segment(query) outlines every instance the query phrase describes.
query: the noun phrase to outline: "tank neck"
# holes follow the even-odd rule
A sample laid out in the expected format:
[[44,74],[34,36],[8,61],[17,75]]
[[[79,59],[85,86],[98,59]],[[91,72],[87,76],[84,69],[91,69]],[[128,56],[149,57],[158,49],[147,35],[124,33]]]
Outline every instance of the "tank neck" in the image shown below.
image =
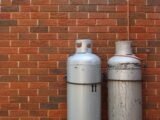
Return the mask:
[[116,55],[129,55],[133,54],[132,49],[132,42],[130,41],[120,41],[116,42]]
[[76,53],[91,53],[92,51],[92,41],[89,39],[78,39],[80,40],[76,40]]

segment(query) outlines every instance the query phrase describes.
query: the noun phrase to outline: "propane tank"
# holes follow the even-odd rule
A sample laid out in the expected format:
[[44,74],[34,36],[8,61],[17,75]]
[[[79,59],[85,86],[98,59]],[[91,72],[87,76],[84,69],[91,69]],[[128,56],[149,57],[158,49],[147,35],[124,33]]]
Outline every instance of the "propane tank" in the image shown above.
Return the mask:
[[100,67],[101,61],[100,63],[100,58],[94,54],[92,54],[92,44],[91,40],[87,39],[81,39],[76,41],[76,53],[68,58],[67,67],[67,106],[68,110],[67,115],[67,120],[100,120],[101,118],[101,83],[101,74]]
[[130,41],[120,41],[116,42],[116,54],[108,60],[108,108],[108,112],[109,120],[142,120],[142,94],[141,75],[141,62],[139,58],[135,56],[132,52],[132,42]]

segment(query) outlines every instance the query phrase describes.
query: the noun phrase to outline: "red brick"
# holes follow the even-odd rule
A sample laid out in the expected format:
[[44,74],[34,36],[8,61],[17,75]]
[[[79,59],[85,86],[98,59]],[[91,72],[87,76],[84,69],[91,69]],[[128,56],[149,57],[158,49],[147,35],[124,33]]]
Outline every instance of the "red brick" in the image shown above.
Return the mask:
[[12,13],[12,19],[29,19],[30,18],[30,14],[25,12],[20,12],[18,13]]
[[0,19],[10,19],[11,15],[10,13],[0,13]]
[[137,35],[137,39],[146,40],[146,39],[151,40],[155,39],[155,34],[142,33],[138,33]]
[[29,114],[30,113],[26,110],[27,111],[23,110],[14,110],[10,111],[10,116],[13,117],[27,117]]
[[28,48],[27,47],[25,48],[20,48],[19,51],[21,54],[36,54],[38,50],[38,48],[33,48],[35,47],[31,48],[32,47]]
[[27,89],[28,87],[28,83],[24,82],[19,83],[15,82],[13,82],[10,84],[10,88],[13,89]]
[[18,53],[18,49],[16,48],[3,47],[1,47],[0,50],[0,54],[14,54]]
[[84,26],[78,26],[74,27],[69,27],[69,32],[74,32],[72,33],[78,32],[76,33],[80,32],[83,33],[84,31],[84,33],[88,31],[88,27]]
[[42,68],[56,68],[57,66],[57,62],[50,62],[46,61],[48,62],[39,62],[39,67]]
[[38,110],[39,108],[39,104],[37,103],[29,103],[25,104],[27,103],[22,103],[20,106],[21,109],[24,110]]
[[23,12],[38,12],[39,10],[39,6],[37,5],[38,6],[34,5],[32,6],[20,6],[20,11]]
[[0,96],[13,96],[18,95],[18,90],[10,90],[4,89],[6,90],[0,90]]
[[48,74],[48,69],[46,67],[45,69],[43,68],[39,69],[41,68],[32,68],[34,69],[30,69],[29,73],[32,75],[41,75]]
[[37,90],[27,90],[23,89],[25,90],[20,90],[19,93],[20,96],[37,96],[38,93]]
[[92,26],[96,24],[96,20],[94,19],[89,20],[87,19],[80,19],[77,21],[79,26]]
[[48,102],[48,96],[30,96],[29,98],[29,102],[32,103],[36,103],[36,104],[40,102],[41,103]]
[[50,18],[53,19],[67,19],[68,17],[68,16],[67,12],[53,12],[50,14]]
[[25,33],[29,32],[29,27],[19,26],[14,27],[16,26],[11,26],[13,27],[9,27],[11,28],[11,32],[14,33]]
[[12,1],[10,0],[1,0],[1,5],[6,6],[12,5]]
[[[45,12],[39,12],[35,13],[37,12],[32,12],[31,14],[31,18],[34,19],[48,19],[49,17],[49,13]],[[45,0],[45,1],[46,1],[47,0]]]
[[129,2],[131,3],[129,4],[134,5],[142,5],[146,4],[146,0],[133,0]]
[[[1,40],[0,43],[0,47],[9,47],[10,45],[9,41],[3,40]],[[0,29],[1,29],[1,28],[0,27]]]
[[9,102],[9,98],[6,96],[1,96],[0,98],[0,102],[3,103],[8,103]]
[[20,41],[11,41],[11,46],[16,47],[29,47],[29,41],[22,41],[18,40]]
[[1,82],[0,85],[0,89],[8,89],[9,87],[9,83],[5,83]]
[[15,40],[19,37],[18,36],[16,33],[0,33],[0,40]]
[[2,104],[0,105],[2,110],[15,110],[19,109],[19,104],[15,103],[10,104],[8,103],[6,104]]
[[13,61],[24,61],[28,60],[28,56],[26,55],[24,55],[20,54],[22,55],[14,54],[12,55],[10,55],[10,60]]
[[138,26],[153,26],[154,24],[154,20],[136,20],[135,25]]
[[19,36],[19,40],[36,40],[37,39],[37,35],[33,33],[20,33]]
[[49,85],[49,83],[47,82],[34,82],[30,83],[30,88],[33,89],[47,89]]
[[56,116],[59,117],[65,117],[67,114],[66,110],[51,110],[53,111],[49,111],[49,116],[52,117]]
[[25,97],[23,96],[13,96],[13,94],[10,98],[10,103],[27,103],[28,99],[25,95]]
[[8,62],[4,61],[0,61],[0,67],[3,68],[11,68],[18,67],[18,63],[16,62],[12,62],[6,61]]
[[[50,41],[50,46],[53,47],[68,47],[69,45],[68,41],[64,40],[66,41],[61,40],[63,41],[57,40],[52,40],[54,41]],[[57,55],[58,57],[58,54]]]
[[28,25],[32,26],[37,25],[37,20],[31,19],[19,19],[18,22],[19,27],[21,25],[26,26],[30,26]]
[[24,75],[28,74],[28,69],[22,68],[12,68],[14,69],[10,69],[10,74],[13,75]]

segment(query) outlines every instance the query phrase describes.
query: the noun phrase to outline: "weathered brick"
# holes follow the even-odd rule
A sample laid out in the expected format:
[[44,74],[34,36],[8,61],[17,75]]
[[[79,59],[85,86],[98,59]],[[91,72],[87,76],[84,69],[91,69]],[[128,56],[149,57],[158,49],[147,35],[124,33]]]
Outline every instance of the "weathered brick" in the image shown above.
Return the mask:
[[50,32],[60,33],[62,32],[65,33],[63,32],[68,32],[68,27],[64,26],[65,27],[60,26],[62,27],[50,27]]
[[22,96],[24,97],[20,96],[11,96],[10,98],[10,102],[13,103],[27,103],[28,100],[27,97]]
[[55,103],[67,102],[66,101],[66,97],[51,97],[53,96],[49,97],[49,101]]
[[12,4],[15,5],[29,5],[30,4],[30,0],[12,0]]
[[146,14],[143,12],[139,12],[133,13],[134,12],[130,13],[130,19],[145,19],[146,18]]
[[13,82],[18,81],[18,76],[14,76],[11,75],[7,76],[0,76],[0,81],[3,82]]
[[62,12],[72,12],[77,11],[77,6],[73,5],[59,5],[59,11]]
[[14,110],[10,111],[10,116],[13,117],[27,117],[28,115],[28,111],[22,110]]
[[38,110],[40,111],[31,111],[29,112],[30,116],[36,116],[43,117],[47,116],[47,111],[43,110]]
[[147,5],[157,5],[155,6],[160,5],[160,1],[158,0],[147,0]]
[[115,6],[105,5],[99,5],[98,7],[98,11],[101,12],[115,12],[116,11],[116,7]]
[[51,0],[51,4],[59,4],[57,5],[62,4],[67,4],[69,0]]
[[33,33],[44,33],[48,32],[48,27],[30,27],[30,32]]
[[43,12],[57,12],[58,10],[58,5],[51,5],[53,6],[49,5],[42,5],[44,6],[40,6],[40,11]]
[[78,11],[83,12],[90,12],[97,11],[97,6],[95,5],[80,5]]
[[20,33],[19,35],[19,39],[22,40],[36,40],[37,39],[37,35],[33,33]]
[[108,1],[106,0],[89,0],[89,4],[108,4]]
[[127,1],[125,0],[109,0],[109,4],[116,5],[123,5],[127,3]]
[[17,6],[2,6],[1,9],[2,12],[19,12],[19,7]]
[[87,4],[88,2],[88,0],[70,0],[71,5],[72,4],[77,4],[75,5],[80,4],[80,5],[83,4]]
[[61,75],[66,73],[67,72],[63,69],[51,69],[49,70],[50,74],[57,75]]
[[41,103],[40,105],[40,109],[48,109],[46,110],[51,109],[49,110],[54,109],[58,109],[58,104],[52,103]]
[[2,111],[1,109],[0,114],[1,118],[3,116],[8,116],[9,115],[8,111]]
[[127,26],[128,22],[128,20],[126,19],[118,19],[117,22],[118,26]]
[[32,0],[31,3],[31,4],[36,5],[41,5],[50,4],[50,0]]
[[156,40],[156,41],[151,40],[153,41],[148,41],[148,46],[151,47],[160,47],[160,41]]
[[44,53],[47,54],[45,53],[49,54],[53,53],[57,53],[57,48],[45,47],[40,47],[39,50],[40,53]]
[[9,60],[9,56],[7,55],[0,55],[0,61],[8,61]]
[[17,24],[17,20],[0,20],[0,26],[16,26]]
[[86,12],[71,12],[69,15],[70,18],[73,19],[77,19],[80,18],[78,19],[83,18],[88,18],[88,13]]
[[56,40],[57,38],[57,34],[55,33],[40,33],[42,34],[38,34],[38,39],[43,40]]

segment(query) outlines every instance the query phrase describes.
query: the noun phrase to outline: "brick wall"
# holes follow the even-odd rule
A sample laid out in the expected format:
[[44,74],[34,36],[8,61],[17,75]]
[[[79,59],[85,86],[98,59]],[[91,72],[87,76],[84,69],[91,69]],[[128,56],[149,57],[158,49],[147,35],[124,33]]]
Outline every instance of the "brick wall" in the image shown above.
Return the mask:
[[[102,60],[102,68],[103,72],[106,71],[106,62],[109,57],[113,55],[114,51],[114,44],[116,40],[127,40],[127,4],[126,0],[0,0],[0,58],[0,120],[66,120],[66,84],[64,79],[64,75],[66,72],[66,62],[68,55],[74,53],[74,41],[78,38],[90,38],[94,40],[94,52],[100,56]],[[144,68],[143,79],[143,112],[144,120],[160,120],[160,39],[160,0],[130,0],[130,38],[134,43],[134,48],[136,55],[143,59]],[[106,85],[103,85],[103,92],[102,99],[103,105],[103,113],[102,111],[103,120],[107,120],[107,102]]]

